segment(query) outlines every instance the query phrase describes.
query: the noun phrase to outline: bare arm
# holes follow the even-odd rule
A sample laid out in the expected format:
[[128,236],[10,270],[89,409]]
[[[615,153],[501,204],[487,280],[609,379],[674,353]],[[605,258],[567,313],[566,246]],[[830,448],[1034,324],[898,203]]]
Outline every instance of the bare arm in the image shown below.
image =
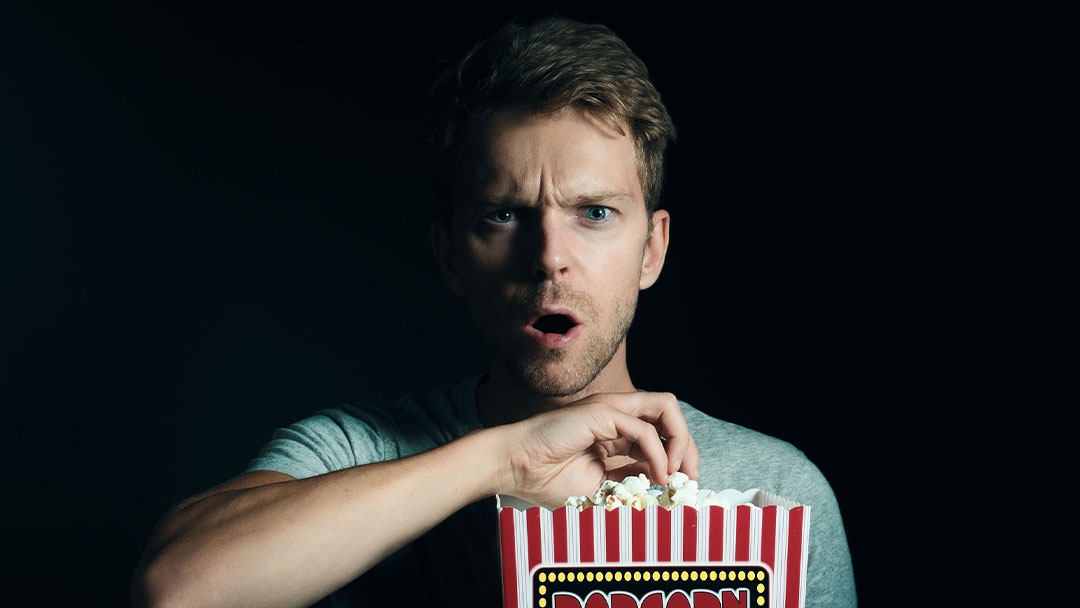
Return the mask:
[[278,473],[258,472],[245,475],[171,510],[156,527],[132,582],[132,599],[136,606],[305,606],[341,587],[468,504],[500,491],[553,507],[570,495],[591,493],[602,480],[642,471],[662,484],[670,473],[680,469],[696,477],[697,453],[673,396],[654,393],[622,393],[590,396],[574,405],[517,423],[474,432],[439,448],[405,459],[355,467],[302,480]]
[[457,510],[494,492],[493,434],[482,430],[427,453],[399,460],[362,466],[301,480],[278,473],[260,472],[244,475],[202,497],[197,497],[170,511],[154,531],[132,585],[132,599],[137,606],[306,606],[338,589]]

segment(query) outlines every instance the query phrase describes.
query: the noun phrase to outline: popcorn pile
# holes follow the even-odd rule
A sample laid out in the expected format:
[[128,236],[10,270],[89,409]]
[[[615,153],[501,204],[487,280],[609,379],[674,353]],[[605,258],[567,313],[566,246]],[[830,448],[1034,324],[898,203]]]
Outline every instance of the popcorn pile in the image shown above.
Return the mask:
[[710,506],[730,507],[727,500],[721,498],[712,490],[699,490],[697,481],[691,480],[683,472],[676,472],[669,477],[669,481],[665,486],[651,485],[647,477],[643,474],[627,477],[620,483],[609,480],[604,481],[592,497],[582,496],[569,497],[564,505],[580,510],[593,506],[604,506],[608,511],[624,505],[633,507],[640,510],[648,506],[661,506],[669,509],[674,507],[689,506],[699,509]]

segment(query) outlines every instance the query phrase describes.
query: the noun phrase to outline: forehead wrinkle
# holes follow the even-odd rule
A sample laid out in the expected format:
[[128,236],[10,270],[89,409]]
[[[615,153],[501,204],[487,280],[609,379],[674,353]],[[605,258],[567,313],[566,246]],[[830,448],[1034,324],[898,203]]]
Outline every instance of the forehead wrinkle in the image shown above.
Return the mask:
[[[534,179],[529,176],[535,163],[530,160],[508,158],[507,156],[499,157],[492,150],[487,159],[488,168],[484,181],[480,182],[482,198],[489,202],[498,203],[531,204],[526,194],[534,189],[530,185],[534,181],[541,182],[542,176]],[[520,154],[523,150],[515,149],[514,154]]]
[[515,176],[512,163],[503,159],[501,163],[490,157],[491,176],[482,189],[480,198],[486,203],[493,205],[537,206],[546,201],[562,206],[571,206],[621,201],[635,202],[636,173],[631,174],[631,183],[623,183],[622,176],[610,175],[602,165],[594,171],[586,160],[587,169],[572,163],[571,169],[565,169],[566,159],[558,157],[539,161],[540,155],[533,155],[533,163],[526,162],[517,167],[523,176]]
[[[560,206],[572,206],[609,203],[619,201],[636,202],[631,192],[599,190],[599,191],[574,195],[559,202]],[[520,196],[516,190],[504,194],[496,193],[490,193],[483,196],[481,202],[486,205],[497,206],[536,206],[536,201]]]
[[[629,175],[612,174],[606,159],[610,154],[609,150],[596,148],[596,144],[573,139],[563,140],[564,152],[552,155],[549,148],[552,138],[550,131],[539,137],[533,136],[536,119],[561,121],[571,119],[569,111],[543,117],[528,113],[501,112],[482,124],[479,134],[482,143],[474,167],[477,187],[470,199],[478,204],[528,206],[540,205],[545,200],[564,206],[594,203],[623,198],[637,202],[636,193],[640,188],[636,150],[631,137],[626,154],[632,168]],[[590,127],[589,132],[609,142],[627,137],[611,131],[609,126],[599,123],[586,112],[583,117]],[[510,130],[500,130],[497,126],[509,126]],[[514,129],[522,126],[526,128],[525,132]]]

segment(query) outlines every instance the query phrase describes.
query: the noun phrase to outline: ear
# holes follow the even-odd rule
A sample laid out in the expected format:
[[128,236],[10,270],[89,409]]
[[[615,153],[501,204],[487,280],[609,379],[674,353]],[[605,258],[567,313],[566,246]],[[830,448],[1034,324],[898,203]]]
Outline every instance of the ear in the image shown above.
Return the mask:
[[643,254],[639,285],[639,289],[646,289],[654,284],[658,278],[663,267],[669,240],[670,213],[663,209],[652,212],[653,226],[647,237]]
[[456,261],[451,236],[441,221],[436,221],[431,224],[431,242],[436,261],[445,281],[452,292],[459,296],[464,296],[461,273]]

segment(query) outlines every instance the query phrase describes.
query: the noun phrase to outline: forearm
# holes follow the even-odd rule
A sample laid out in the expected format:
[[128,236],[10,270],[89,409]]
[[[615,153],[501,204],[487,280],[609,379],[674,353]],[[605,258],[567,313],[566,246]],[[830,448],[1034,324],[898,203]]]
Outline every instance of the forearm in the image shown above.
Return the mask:
[[498,430],[476,432],[430,452],[401,460],[356,467],[303,480],[290,481],[212,495],[166,517],[153,538],[143,578],[147,593],[157,605],[265,606],[305,606],[343,586],[456,511],[494,492]]

